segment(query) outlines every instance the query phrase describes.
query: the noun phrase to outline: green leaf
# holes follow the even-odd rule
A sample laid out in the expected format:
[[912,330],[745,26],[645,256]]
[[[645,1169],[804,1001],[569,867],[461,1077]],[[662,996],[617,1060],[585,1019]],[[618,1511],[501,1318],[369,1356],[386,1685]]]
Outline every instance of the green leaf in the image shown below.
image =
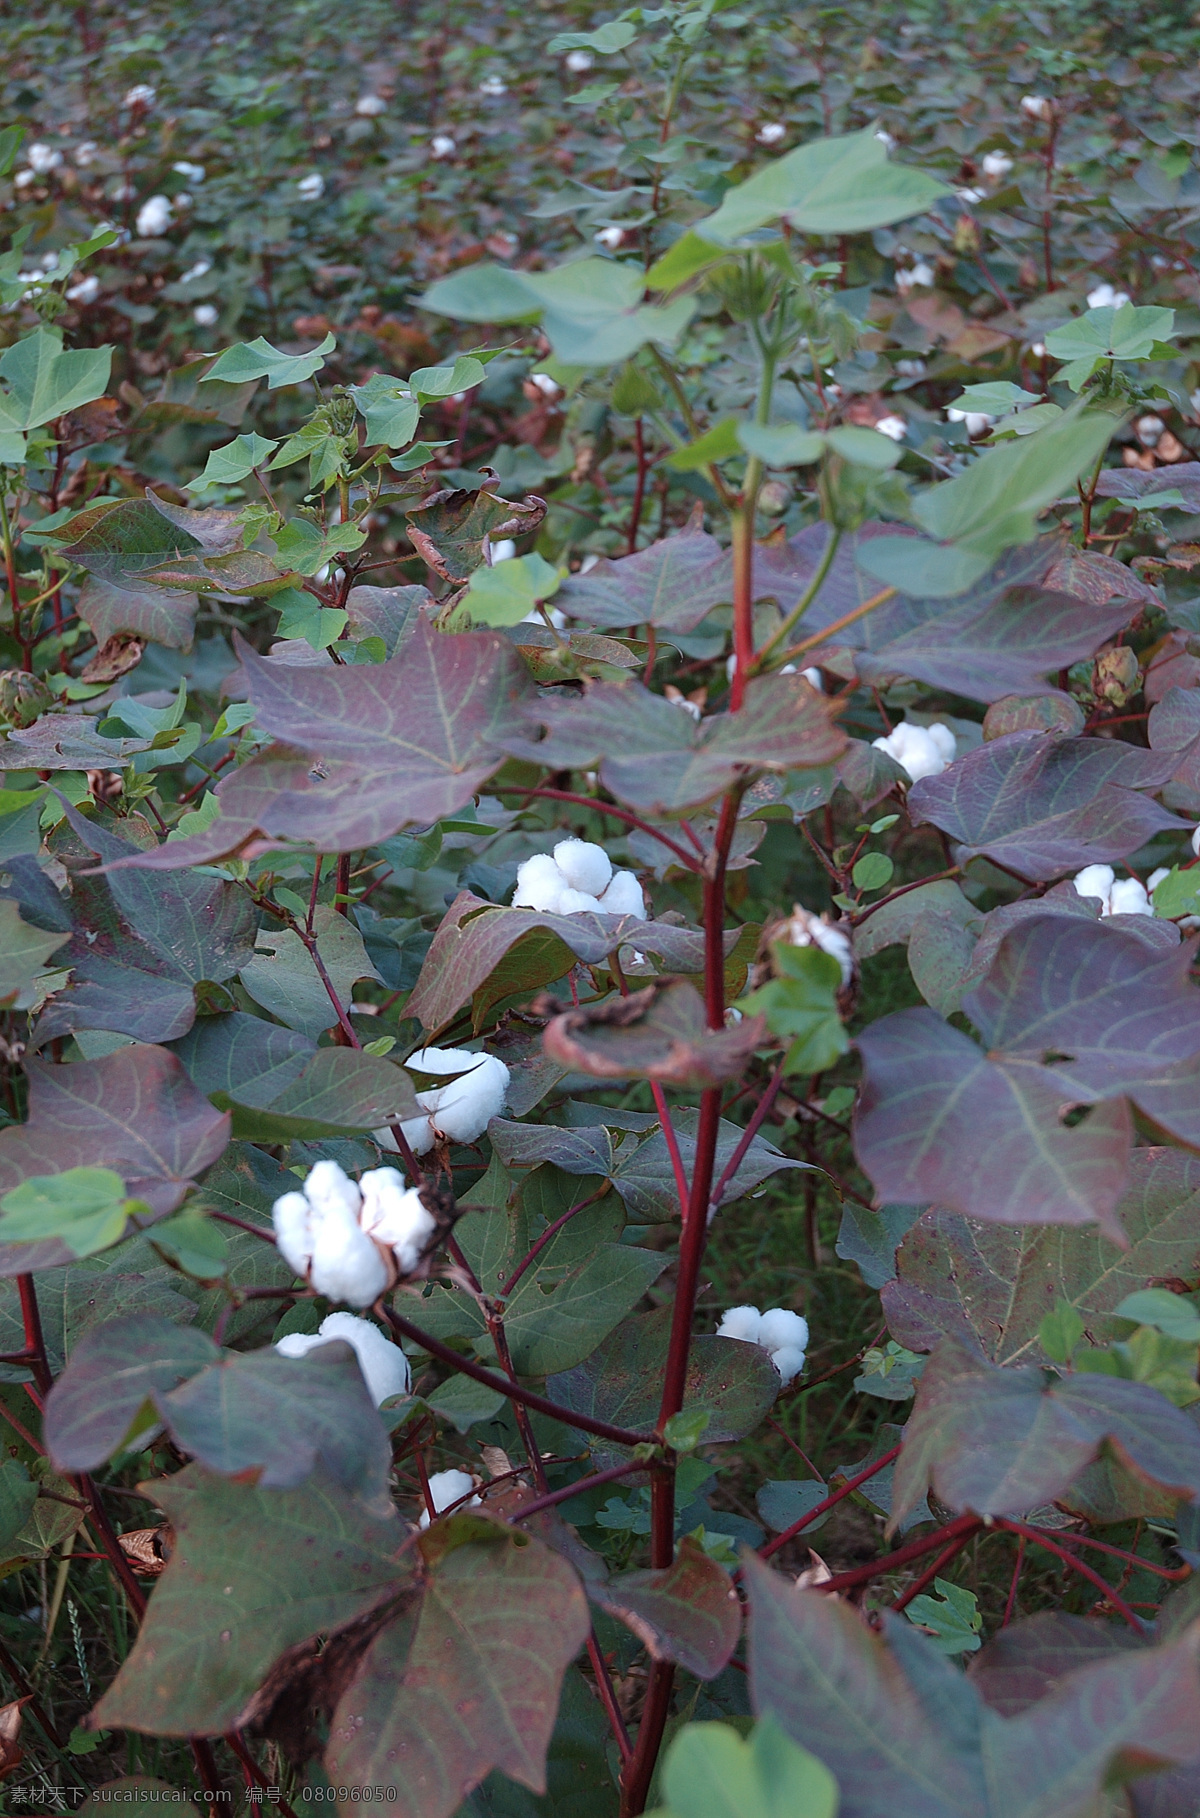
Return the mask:
[[[297,934],[288,928],[275,932],[261,929],[256,940],[256,955],[240,969],[239,977],[254,1001],[291,1027],[314,1038],[337,1022],[337,1015],[314,961]],[[380,979],[367,955],[361,935],[351,921],[328,905],[319,905],[314,920],[315,943],[343,1009],[350,1005],[353,984],[360,979]]]
[[7,348],[0,357],[0,378],[5,382],[0,394],[0,432],[25,431],[39,427],[102,396],[109,380],[112,352],[110,347],[63,352],[61,334],[42,328]]
[[1126,302],[1116,309],[1110,306],[1094,309],[1048,333],[1045,338],[1046,351],[1053,357],[1071,363],[1057,376],[1077,391],[1099,362],[1105,360],[1141,361],[1157,357],[1154,343],[1167,340],[1174,334],[1174,311],[1170,309],[1138,307]]
[[611,55],[625,49],[635,41],[637,36],[636,27],[627,20],[617,20],[608,22],[591,32],[566,32],[558,34],[547,44],[547,51],[552,57],[576,48],[589,49],[603,55]]
[[482,382],[486,375],[485,364],[474,355],[459,355],[453,364],[417,369],[409,375],[408,384],[413,394],[423,400],[444,399],[473,388]]
[[958,551],[980,557],[995,558],[1004,548],[1034,540],[1039,512],[1071,491],[1076,479],[1104,453],[1114,430],[1114,419],[1106,413],[1073,410],[1030,438],[997,446],[974,461],[964,473],[913,496],[912,513],[923,529],[936,539],[956,544]]
[[1153,1327],[1167,1336],[1192,1344],[1200,1340],[1200,1315],[1190,1299],[1162,1288],[1146,1288],[1126,1296],[1113,1310],[1115,1317],[1134,1321],[1141,1325]]
[[1171,920],[1200,913],[1200,868],[1189,867],[1182,869],[1176,865],[1171,868],[1168,876],[1160,881],[1153,894],[1154,915]]
[[710,1722],[688,1724],[677,1734],[665,1756],[661,1785],[669,1805],[650,1814],[648,1818],[835,1818],[838,1806],[837,1784],[827,1768],[813,1755],[790,1740],[772,1715],[762,1716],[744,1739],[730,1724]]
[[789,1073],[820,1073],[831,1067],[850,1045],[836,1005],[842,981],[839,960],[815,946],[799,947],[779,942],[771,944],[772,960],[778,976],[739,1001],[739,1007],[752,1014],[765,1015],[771,1033],[791,1043],[785,1062]]
[[698,471],[714,463],[725,460],[742,452],[738,419],[728,418],[720,421],[695,440],[665,457],[663,464],[677,471],[687,472]]
[[59,1236],[77,1258],[87,1257],[119,1241],[131,1212],[150,1210],[127,1196],[123,1179],[109,1168],[77,1166],[55,1175],[30,1177],[0,1198],[0,1243],[37,1242]]
[[220,355],[201,382],[220,381],[230,384],[243,383],[267,377],[269,389],[301,383],[314,375],[325,364],[325,356],[336,347],[336,338],[329,332],[318,347],[304,354],[290,355],[275,348],[261,336],[249,343],[235,345]]
[[885,853],[867,852],[855,864],[852,871],[852,881],[859,891],[873,891],[885,888],[894,874],[894,862]]
[[999,417],[1022,407],[1037,404],[1039,394],[1028,392],[1009,381],[995,381],[966,387],[962,393],[951,401],[952,407],[971,412],[979,412]]
[[686,296],[664,307],[641,303],[644,280],[640,269],[619,261],[588,257],[537,274],[486,264],[468,267],[432,285],[420,300],[425,308],[460,319],[483,322],[541,319],[554,353],[563,364],[584,367],[606,366],[628,359],[648,342],[667,347],[674,346],[691,320],[696,302]]
[[254,433],[239,435],[230,443],[210,452],[203,472],[185,485],[185,490],[199,492],[213,486],[233,484],[242,480],[263,463],[279,444],[275,441],[260,437]]
[[[69,937],[66,933],[56,932],[48,933],[24,920],[15,901],[0,898],[0,1001],[13,1002],[41,973],[50,957]],[[4,805],[10,814],[41,798],[41,791],[26,792],[4,791],[0,794],[9,799]]]
[[420,417],[420,404],[403,381],[386,374],[375,373],[365,384],[349,388],[356,404],[365,421],[367,446],[384,446],[397,449],[406,447],[413,439]]
[[914,1625],[933,1631],[932,1641],[939,1653],[950,1656],[977,1651],[981,1646],[982,1615],[976,1594],[939,1577],[934,1580],[935,1596],[919,1595],[906,1607],[905,1614]]
[[344,609],[324,608],[314,594],[295,588],[290,588],[272,596],[270,604],[281,612],[276,634],[283,639],[304,639],[315,651],[326,648],[339,639],[348,621],[348,614]]
[[728,247],[771,221],[782,220],[799,232],[828,236],[864,232],[920,214],[953,192],[921,170],[891,162],[872,126],[857,133],[815,140],[792,151],[727,192],[717,212],[695,224],[695,232],[704,240]]
[[190,1210],[155,1224],[150,1240],[156,1250],[185,1273],[201,1281],[211,1281],[223,1277],[227,1273],[229,1245],[219,1224],[198,1212]]
[[269,1489],[229,1481],[192,1466],[155,1486],[154,1497],[176,1530],[177,1541],[132,1651],[97,1709],[96,1724],[164,1735],[220,1735],[237,1726],[245,1705],[284,1650],[320,1634],[331,1634],[395,1596],[412,1571],[401,1553],[408,1536],[392,1509],[382,1516],[331,1479],[314,1476],[296,1489]]
[[[653,1659],[674,1661],[702,1680],[712,1680],[723,1670],[741,1638],[741,1614],[734,1588],[723,1566],[707,1555],[696,1536],[684,1536],[672,1564],[665,1568],[625,1572],[600,1582],[591,1579],[588,1584],[589,1597],[603,1609],[626,1624],[647,1647]],[[708,1466],[701,1459],[697,1468],[707,1476]],[[690,1500],[680,1486],[681,1503]]]
[[730,255],[727,249],[704,240],[690,228],[651,267],[646,276],[647,288],[663,292],[671,291],[699,272],[729,260]]
[[337,524],[325,529],[306,518],[289,519],[272,537],[281,562],[291,570],[305,576],[315,575],[336,555],[358,549],[366,539],[366,532],[354,522]]
[[469,614],[472,621],[494,627],[512,626],[521,623],[539,603],[552,597],[561,582],[558,570],[535,552],[488,566],[481,566],[473,571],[462,609]]
[[820,432],[804,430],[797,425],[762,425],[742,421],[736,429],[741,446],[770,466],[779,467],[806,465],[819,460],[827,445],[827,437]]
[[825,439],[831,449],[849,463],[879,472],[890,470],[899,462],[903,449],[888,437],[874,429],[850,425],[837,427],[827,432]]
[[24,1464],[17,1459],[7,1457],[0,1465],[0,1550],[7,1549],[25,1527],[32,1513],[38,1494],[38,1486],[30,1479]]
[[702,1406],[683,1411],[670,1417],[664,1428],[664,1438],[668,1446],[679,1452],[691,1452],[698,1445],[710,1423],[710,1410]]
[[1052,1311],[1043,1317],[1038,1328],[1038,1340],[1047,1357],[1061,1364],[1069,1364],[1085,1330],[1084,1323],[1075,1308],[1068,1302],[1060,1300]]

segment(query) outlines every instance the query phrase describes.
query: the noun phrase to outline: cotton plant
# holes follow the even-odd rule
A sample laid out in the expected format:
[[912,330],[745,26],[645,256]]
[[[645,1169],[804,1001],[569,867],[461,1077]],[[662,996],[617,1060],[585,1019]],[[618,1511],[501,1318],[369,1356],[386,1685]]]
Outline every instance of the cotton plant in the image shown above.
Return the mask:
[[634,872],[615,869],[601,845],[573,838],[558,842],[551,854],[538,854],[525,861],[519,868],[512,906],[566,915],[590,912],[645,917],[646,910],[643,892]]
[[901,720],[890,734],[875,739],[872,746],[890,757],[906,771],[911,782],[942,773],[955,758],[958,740],[952,730],[940,721],[925,727]]
[[397,1171],[389,1167],[366,1172],[356,1184],[333,1159],[314,1164],[301,1189],[284,1194],[274,1202],[273,1220],[278,1250],[294,1271],[326,1298],[359,1307],[371,1306],[395,1279],[414,1273],[437,1226],[416,1188],[407,1187]]
[[[422,1115],[401,1121],[401,1128],[406,1141],[416,1156],[424,1155],[440,1142],[474,1143],[485,1134],[489,1122],[503,1111],[510,1079],[509,1068],[494,1055],[464,1049],[427,1047],[410,1054],[406,1066],[421,1074],[446,1077],[446,1084],[417,1091],[416,1097]],[[390,1129],[379,1129],[374,1134],[381,1146],[394,1150],[399,1148]]]
[[356,1356],[369,1393],[378,1407],[394,1396],[408,1395],[411,1388],[411,1368],[406,1354],[370,1321],[346,1312],[336,1311],[325,1317],[316,1333],[289,1333],[275,1343],[275,1350],[289,1358],[302,1358],[331,1341],[341,1340],[350,1345]]
[[809,1339],[809,1327],[806,1318],[788,1309],[776,1307],[763,1310],[751,1305],[741,1305],[726,1310],[717,1329],[717,1336],[757,1345],[766,1350],[785,1387],[803,1371]]

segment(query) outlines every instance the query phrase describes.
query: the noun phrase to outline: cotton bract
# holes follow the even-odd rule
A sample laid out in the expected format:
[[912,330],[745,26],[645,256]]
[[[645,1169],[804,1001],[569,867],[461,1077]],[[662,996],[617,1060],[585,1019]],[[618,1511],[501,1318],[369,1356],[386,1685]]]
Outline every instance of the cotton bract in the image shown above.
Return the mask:
[[369,1393],[377,1406],[393,1396],[407,1394],[411,1386],[411,1371],[407,1357],[398,1346],[388,1341],[381,1331],[369,1321],[345,1312],[334,1312],[326,1317],[316,1334],[289,1333],[276,1343],[275,1349],[288,1358],[302,1358],[314,1349],[335,1339],[343,1340],[354,1350]]
[[809,1337],[808,1322],[790,1309],[772,1308],[762,1311],[753,1306],[746,1305],[727,1309],[717,1329],[718,1336],[756,1344],[767,1350],[785,1387],[803,1370]]
[[634,872],[614,871],[606,852],[595,843],[573,839],[559,842],[552,854],[537,854],[519,866],[512,906],[530,908],[546,913],[569,914],[592,912],[645,916],[644,896]]
[[[509,1070],[497,1057],[480,1052],[430,1047],[413,1053],[406,1064],[419,1073],[450,1076],[444,1086],[430,1088],[415,1094],[424,1115],[401,1122],[404,1137],[417,1156],[427,1153],[439,1140],[471,1144],[485,1132],[489,1121],[503,1110],[509,1079]],[[395,1149],[397,1145],[389,1129],[376,1130],[375,1139],[385,1148]]]
[[950,729],[940,722],[926,728],[902,720],[891,734],[873,741],[873,746],[892,758],[905,769],[913,783],[927,776],[939,775],[953,760],[957,747],[956,737]]
[[[429,1498],[437,1515],[456,1504],[473,1507],[479,1503],[479,1496],[469,1494],[474,1490],[476,1480],[468,1473],[455,1469],[449,1469],[432,1475],[428,1481]],[[424,1531],[430,1524],[430,1516],[427,1508],[421,1515],[418,1525]],[[463,1503],[463,1499],[469,1496],[469,1502]]]

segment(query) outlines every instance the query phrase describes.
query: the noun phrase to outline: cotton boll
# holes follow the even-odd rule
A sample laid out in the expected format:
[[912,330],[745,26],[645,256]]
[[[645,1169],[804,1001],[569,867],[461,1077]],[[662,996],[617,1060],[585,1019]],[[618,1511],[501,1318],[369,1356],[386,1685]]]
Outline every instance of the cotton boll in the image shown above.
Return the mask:
[[479,92],[487,97],[496,98],[503,97],[508,91],[508,85],[501,77],[494,75],[485,78],[479,85]]
[[1115,880],[1110,893],[1109,913],[1113,915],[1121,914],[1152,915],[1154,911],[1145,886],[1136,878]]
[[758,1343],[761,1324],[763,1317],[758,1307],[743,1305],[727,1309],[723,1314],[716,1335],[749,1343]]
[[809,1329],[807,1319],[788,1309],[776,1307],[763,1311],[757,1342],[773,1353],[785,1347],[791,1347],[803,1353],[807,1347],[809,1339]]
[[804,1351],[790,1346],[785,1346],[771,1354],[771,1362],[781,1378],[783,1387],[787,1387],[803,1369],[806,1355]]
[[577,839],[567,839],[554,846],[553,860],[571,888],[599,897],[609,885],[613,874],[611,862],[602,847],[594,843]]
[[934,722],[926,729],[934,745],[944,758],[947,764],[953,761],[957,750],[957,738],[950,728],[940,722]]
[[1022,97],[1020,101],[1020,111],[1030,118],[1049,121],[1053,115],[1054,103],[1050,98],[1034,94],[1030,94]]
[[877,431],[895,442],[900,442],[906,439],[908,428],[906,418],[896,414],[890,414],[876,421],[874,426]]
[[[527,383],[533,386],[545,397],[553,401],[563,395],[563,389],[552,376],[544,372],[533,372],[529,377]],[[584,558],[580,568],[580,573],[588,572],[590,566],[594,566],[599,557],[592,555]]]
[[1103,915],[1109,913],[1109,902],[1115,879],[1113,868],[1103,864],[1094,864],[1084,868],[1073,879],[1074,888],[1080,897],[1100,899]]
[[156,90],[150,84],[140,83],[131,87],[125,94],[123,98],[124,105],[130,107],[142,106],[147,108],[153,105],[156,97]]
[[1151,898],[1158,885],[1170,875],[1170,869],[1166,867],[1159,867],[1150,874],[1146,881],[1146,889]]
[[325,1318],[316,1334],[287,1333],[274,1347],[286,1357],[301,1358],[320,1346],[333,1340],[342,1340],[354,1350],[369,1393],[377,1407],[392,1396],[408,1394],[411,1387],[411,1370],[405,1353],[396,1345],[390,1342],[372,1322],[346,1312],[335,1312]]
[[620,870],[614,873],[611,881],[600,899],[600,910],[607,914],[630,915],[645,920],[646,908],[643,891],[635,873],[625,870]]
[[935,739],[931,730],[905,721],[900,723],[887,738],[877,738],[872,745],[894,759],[908,774],[911,781],[916,782],[925,777],[941,774],[953,756],[956,743],[948,728],[940,727],[941,733],[949,735],[950,744],[948,749],[945,738]]
[[316,200],[322,197],[325,187],[325,182],[323,177],[320,173],[314,172],[299,180],[296,185],[299,196],[304,200]]
[[[414,1156],[420,1157],[429,1152],[437,1140],[428,1114],[401,1121],[399,1127],[404,1138]],[[399,1146],[390,1128],[383,1127],[372,1131],[373,1138],[381,1148],[393,1153],[399,1153]]]
[[972,412],[949,406],[946,411],[948,421],[965,423],[969,437],[975,438],[986,432],[996,419],[991,415],[981,412]]
[[391,1167],[364,1172],[359,1183],[362,1196],[361,1224],[363,1229],[378,1242],[392,1248],[399,1268],[404,1275],[410,1274],[417,1266],[436,1228],[436,1220],[423,1203],[417,1189],[406,1186],[400,1174]]
[[[428,1481],[429,1498],[436,1513],[440,1514],[454,1505],[474,1506],[479,1503],[479,1496],[469,1494],[474,1489],[476,1480],[468,1473],[455,1469],[449,1469],[432,1475]],[[424,1531],[430,1524],[430,1517],[427,1509],[422,1512],[418,1525]],[[469,1502],[463,1504],[463,1499],[470,1496]]]
[[993,151],[985,154],[981,162],[984,175],[991,181],[998,181],[1005,177],[1013,168],[1013,159],[1001,151]]
[[1135,432],[1144,446],[1154,448],[1165,432],[1166,426],[1162,418],[1154,414],[1147,414],[1138,418],[1134,424]]
[[316,1215],[344,1210],[357,1221],[362,1199],[358,1187],[344,1172],[337,1162],[327,1159],[317,1162],[310,1171],[304,1185],[305,1196]]
[[195,281],[207,275],[212,269],[212,260],[205,258],[200,258],[190,268],[181,275],[180,282],[184,284]]
[[430,143],[430,156],[436,160],[443,160],[454,156],[457,150],[457,143],[453,136],[443,133],[433,134]]
[[960,187],[956,192],[959,199],[968,206],[976,204],[982,200],[985,192],[973,187]]
[[312,1222],[312,1257],[308,1276],[315,1290],[330,1299],[344,1301],[353,1306],[368,1306],[378,1298],[388,1284],[388,1270],[377,1246],[362,1230],[355,1216],[344,1202],[332,1198],[320,1209],[314,1208]]
[[197,326],[205,328],[214,326],[218,319],[218,310],[213,304],[198,304],[193,311],[193,319]]
[[895,274],[895,283],[898,292],[904,297],[915,285],[931,289],[935,281],[935,275],[928,263],[922,260],[917,262],[910,268],[897,270]]
[[387,103],[383,98],[377,95],[368,93],[360,97],[354,106],[356,115],[364,117],[375,117],[382,114],[386,111]]
[[874,136],[877,141],[884,145],[886,150],[890,153],[895,147],[896,143],[896,139],[885,129],[880,128],[875,131]]
[[598,230],[594,236],[596,242],[609,250],[615,250],[621,246],[625,237],[624,229],[616,225],[610,225]]
[[508,1067],[495,1056],[464,1050],[428,1048],[409,1056],[409,1065],[418,1072],[457,1075],[444,1086],[417,1093],[418,1102],[427,1113],[436,1136],[464,1144],[473,1143],[484,1133],[491,1118],[500,1114],[503,1109],[510,1076]]
[[67,289],[66,294],[67,300],[85,306],[95,301],[100,291],[99,279],[93,275],[89,275]]
[[284,1259],[297,1275],[306,1276],[310,1260],[312,1242],[311,1223],[312,1209],[305,1194],[298,1190],[283,1195],[275,1201],[273,1208],[273,1222],[278,1250]]
[[44,143],[38,142],[29,146],[26,154],[31,168],[39,175],[43,175],[62,167],[63,157],[60,151]]
[[787,129],[785,124],[777,122],[767,122],[760,126],[755,135],[757,142],[765,146],[770,146],[780,143],[786,135]]
[[72,155],[74,163],[80,168],[87,168],[95,161],[100,149],[98,142],[87,140],[80,143],[74,150]]
[[[801,673],[817,693],[825,693],[822,673],[819,667],[806,667]],[[787,665],[781,673],[785,673],[793,666]]]
[[180,174],[190,183],[195,186],[202,184],[207,176],[205,166],[186,160],[174,162],[172,169],[176,174]]
[[558,913],[565,915],[600,912],[601,906],[598,898],[587,892],[576,890],[568,886],[563,891],[558,904]]
[[512,902],[513,907],[524,907],[547,913],[557,913],[564,890],[570,887],[551,854],[538,854],[525,861],[518,867],[517,880]]
[[492,565],[515,558],[516,553],[516,544],[514,539],[502,539],[490,545]]
[[149,197],[139,210],[136,219],[137,234],[143,239],[157,237],[165,232],[171,221],[172,207],[170,200],[164,195],[159,194]]
[[571,73],[578,74],[583,73],[591,69],[594,63],[594,56],[589,50],[576,48],[570,51],[565,59],[566,67]]
[[1110,307],[1116,309],[1130,303],[1130,298],[1128,294],[1115,288],[1111,283],[1102,282],[1087,294],[1087,302],[1089,310]]

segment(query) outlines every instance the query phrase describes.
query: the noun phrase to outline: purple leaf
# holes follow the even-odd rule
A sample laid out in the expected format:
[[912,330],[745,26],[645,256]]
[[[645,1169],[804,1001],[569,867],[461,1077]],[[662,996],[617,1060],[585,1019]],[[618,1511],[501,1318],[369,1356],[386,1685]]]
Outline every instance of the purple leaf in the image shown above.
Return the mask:
[[628,1572],[587,1585],[591,1600],[629,1627],[644,1645],[652,1659],[674,1661],[702,1680],[712,1679],[725,1667],[741,1636],[741,1613],[736,1591],[727,1572],[688,1535],[680,1543],[674,1562],[665,1569]]
[[596,628],[615,628],[649,624],[665,632],[687,633],[699,625],[710,610],[732,598],[732,566],[723,548],[713,537],[690,525],[686,530],[656,542],[637,553],[614,560],[600,559],[587,574],[569,575],[560,586],[554,603],[572,618],[581,619]]

